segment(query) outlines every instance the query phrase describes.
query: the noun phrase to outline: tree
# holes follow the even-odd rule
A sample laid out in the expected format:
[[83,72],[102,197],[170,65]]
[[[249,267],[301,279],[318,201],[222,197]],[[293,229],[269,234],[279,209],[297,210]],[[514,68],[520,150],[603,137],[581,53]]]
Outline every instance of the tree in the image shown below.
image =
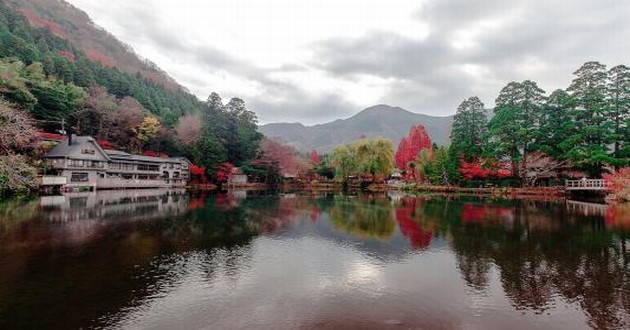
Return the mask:
[[429,159],[419,163],[418,167],[422,167],[424,175],[432,184],[441,185],[451,185],[457,182],[459,178],[459,174],[457,170],[457,159],[453,159],[452,154],[448,149],[448,147],[442,146],[433,151],[431,157],[424,156]]
[[28,163],[27,158],[22,155],[17,155],[11,153],[0,155],[0,196],[3,196],[17,194],[28,194],[34,192],[38,187],[36,178],[37,178],[36,169]]
[[279,172],[282,176],[301,176],[305,175],[309,168],[307,161],[300,156],[295,148],[275,140],[267,139],[263,139],[260,143],[260,151],[266,158],[278,164]]
[[319,166],[321,163],[321,158],[317,151],[314,149],[313,149],[310,154],[309,157],[310,161],[313,166]]
[[371,139],[362,139],[356,142],[353,148],[356,150],[355,155],[358,160],[358,168],[361,174],[370,174],[374,183],[378,177],[385,177],[389,176],[394,167],[393,160],[393,148],[390,140],[383,138],[373,138]]
[[179,140],[184,146],[188,146],[192,145],[200,138],[202,131],[202,124],[201,120],[198,116],[192,115],[187,115],[180,118],[175,128],[177,136]]
[[227,154],[224,147],[216,137],[210,132],[205,131],[193,149],[193,155],[196,164],[206,168],[207,174],[212,177],[216,172],[217,167],[222,163],[227,162]]
[[112,128],[109,130],[107,138],[110,141],[114,141],[118,148],[130,151],[138,149],[142,143],[137,137],[136,128],[140,126],[143,122],[145,109],[138,101],[131,97],[126,97],[118,102],[118,109],[112,121]]
[[155,117],[150,115],[145,117],[139,125],[133,129],[136,135],[135,137],[141,144],[142,147],[148,142],[154,138],[158,132],[160,127],[160,121]]
[[566,91],[559,89],[551,93],[546,102],[543,108],[542,113],[541,125],[537,135],[536,148],[546,153],[555,158],[562,158],[566,151],[563,144],[574,132],[574,125],[571,121],[569,113],[572,105],[573,99]]
[[27,147],[35,138],[37,133],[32,120],[28,114],[21,110],[16,109],[12,104],[0,97],[0,154],[6,154],[13,151],[20,151]]
[[354,156],[352,151],[349,145],[344,144],[333,149],[330,154],[328,158],[329,164],[335,168],[335,178],[340,181],[346,182],[349,176],[355,174],[358,167],[357,160]]
[[104,139],[109,135],[108,131],[112,124],[114,115],[118,108],[117,101],[114,96],[108,93],[104,87],[100,86],[94,86],[88,90],[87,97],[79,104],[79,110],[74,113],[77,131],[83,134],[93,136],[99,140]]
[[554,159],[550,156],[540,151],[536,151],[530,154],[530,155],[524,163],[520,176],[524,179],[527,186],[534,186],[538,179],[544,177],[557,177],[558,171],[568,165],[568,161],[564,160],[560,161]]
[[422,150],[426,150],[430,152],[432,147],[432,143],[424,127],[420,124],[416,126],[412,126],[407,136],[400,141],[394,157],[396,165],[399,169],[404,170],[411,173],[415,181],[415,172],[413,168],[410,168]]
[[610,159],[607,154],[607,133],[610,124],[606,122],[606,93],[607,79],[606,66],[597,62],[586,62],[574,73],[576,77],[567,90],[575,101],[571,110],[571,121],[574,125],[573,134],[566,139],[563,144],[567,150],[566,156],[571,159],[574,166],[587,171],[590,175],[598,176],[602,173],[604,164],[609,163]]
[[480,101],[478,97],[470,97],[462,102],[459,106],[455,115],[452,130],[450,135],[451,143],[450,150],[455,154],[462,157],[466,160],[470,160],[481,155],[482,155],[486,141],[485,136],[487,128],[487,120],[484,108],[484,104]]
[[372,181],[376,181],[377,177],[389,176],[394,166],[393,161],[393,149],[390,141],[383,138],[373,138],[371,139],[361,139],[354,142],[336,147],[331,153],[328,158],[329,162],[336,170],[336,178],[345,183],[350,175],[371,175]]
[[527,80],[520,83],[516,82],[511,82],[501,90],[495,102],[496,106],[494,111],[495,115],[489,123],[489,134],[492,138],[491,143],[491,149],[494,155],[500,158],[507,156],[511,159],[513,166],[513,176],[518,175],[518,162],[522,159],[521,168],[523,167],[532,144],[535,142],[541,123],[542,108],[545,101],[544,90],[540,89],[535,82]]
[[611,193],[610,197],[614,200],[625,201],[627,202],[630,201],[630,167],[624,167],[612,173],[603,175],[604,182],[607,190]]
[[630,165],[630,151],[629,147],[630,139],[630,67],[623,65],[617,65],[608,71],[609,84],[606,92],[607,102],[609,106],[607,113],[608,120],[610,123],[610,130],[606,139],[613,142],[613,150],[611,155],[614,159],[612,164],[618,167]]

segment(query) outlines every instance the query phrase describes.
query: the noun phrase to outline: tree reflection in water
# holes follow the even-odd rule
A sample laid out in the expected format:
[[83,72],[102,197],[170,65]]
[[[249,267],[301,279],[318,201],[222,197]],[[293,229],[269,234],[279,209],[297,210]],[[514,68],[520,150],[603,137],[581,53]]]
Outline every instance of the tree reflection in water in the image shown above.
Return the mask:
[[[553,309],[562,301],[580,306],[592,328],[621,328],[629,326],[630,304],[630,277],[628,243],[628,206],[566,205],[562,202],[514,201],[490,201],[476,198],[404,197],[393,200],[384,196],[305,195],[287,194],[282,195],[232,194],[190,195],[184,193],[142,191],[79,195],[39,202],[0,205],[0,326],[39,328],[62,323],[69,328],[111,326],[117,324],[127,311],[139,308],[157,295],[163,295],[186,273],[199,270],[210,284],[212,279],[223,278],[233,284],[246,275],[254,254],[252,241],[259,235],[279,235],[301,224],[325,227],[338,234],[369,241],[374,245],[409,241],[402,249],[410,255],[431,250],[437,242],[447,242],[454,256],[463,281],[476,294],[489,294],[494,281],[492,274],[497,274],[504,294],[515,308],[542,313]],[[64,312],[69,308],[81,317],[68,319]],[[323,229],[309,234],[333,235]],[[401,260],[384,258],[386,264]],[[373,248],[369,253],[386,253]],[[191,265],[198,265],[199,269],[190,270]]]
[[336,196],[333,203],[328,211],[329,212],[332,225],[338,230],[364,238],[375,238],[381,240],[385,240],[390,238],[394,232],[396,224],[393,218],[393,209],[389,200],[385,198],[378,198],[372,195],[358,197],[354,196]]

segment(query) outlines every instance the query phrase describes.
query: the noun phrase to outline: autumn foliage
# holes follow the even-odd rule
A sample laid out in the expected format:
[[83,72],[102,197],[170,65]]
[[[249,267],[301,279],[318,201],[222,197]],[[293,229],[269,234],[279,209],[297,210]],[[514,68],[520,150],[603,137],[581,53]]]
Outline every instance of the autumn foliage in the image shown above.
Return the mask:
[[415,161],[420,151],[424,149],[431,150],[432,142],[423,126],[419,124],[416,126],[412,126],[407,136],[402,139],[399,144],[394,159],[395,163],[398,168],[402,170],[406,169],[410,162]]
[[265,139],[260,142],[260,147],[267,160],[278,163],[281,175],[294,176],[298,177],[305,175],[309,168],[309,165],[307,160],[301,158],[295,148],[279,141],[269,139]]
[[478,159],[470,162],[462,161],[460,166],[459,171],[463,178],[467,180],[473,180],[477,179],[482,180],[490,178],[498,178],[500,179],[510,177],[511,174],[508,168],[510,164],[490,162],[486,160]]
[[602,176],[604,180],[605,187],[611,194],[613,199],[630,200],[630,167],[625,167],[611,174],[605,174]]
[[313,165],[315,166],[320,165],[321,161],[321,160],[320,156],[316,150],[312,150],[310,154],[310,160],[312,164]]
[[208,181],[206,174],[206,169],[205,167],[201,167],[193,164],[189,168],[189,169],[191,176],[191,181],[199,183],[207,183]]
[[223,183],[227,182],[231,178],[233,174],[235,169],[234,165],[228,162],[226,162],[219,165],[216,171],[216,178],[218,183]]

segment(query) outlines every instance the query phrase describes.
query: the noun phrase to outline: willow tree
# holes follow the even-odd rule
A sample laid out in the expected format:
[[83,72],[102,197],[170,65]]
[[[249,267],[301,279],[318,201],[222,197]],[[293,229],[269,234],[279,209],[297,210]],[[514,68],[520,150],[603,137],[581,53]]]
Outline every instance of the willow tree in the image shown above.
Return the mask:
[[393,148],[390,140],[382,138],[373,138],[371,139],[361,139],[349,144],[338,146],[331,152],[328,158],[329,162],[336,169],[336,178],[343,182],[347,181],[348,176],[355,175],[367,175],[371,176],[373,181],[378,177],[388,176],[394,168],[393,157]]
[[375,138],[373,139],[362,139],[355,142],[353,146],[356,150],[355,154],[358,161],[358,169],[362,175],[368,174],[372,177],[372,181],[376,181],[376,177],[388,177],[394,167],[393,160],[393,147],[391,142],[389,139],[381,138]]
[[335,179],[343,182],[347,181],[348,176],[352,175],[356,173],[357,165],[357,160],[354,155],[349,145],[341,145],[332,150],[328,158],[329,164],[335,168]]

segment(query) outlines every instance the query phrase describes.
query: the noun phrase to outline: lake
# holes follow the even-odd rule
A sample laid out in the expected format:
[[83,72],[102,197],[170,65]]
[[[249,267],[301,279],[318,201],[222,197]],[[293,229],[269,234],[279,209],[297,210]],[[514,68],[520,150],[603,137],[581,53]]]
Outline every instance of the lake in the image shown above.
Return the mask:
[[97,328],[126,329],[537,329],[630,328],[630,206],[608,206],[578,202],[519,200],[494,200],[472,197],[411,197],[403,195],[277,194],[238,191],[230,194],[192,195],[182,190],[128,190],[41,197],[37,200],[0,202],[0,328],[58,329]]

